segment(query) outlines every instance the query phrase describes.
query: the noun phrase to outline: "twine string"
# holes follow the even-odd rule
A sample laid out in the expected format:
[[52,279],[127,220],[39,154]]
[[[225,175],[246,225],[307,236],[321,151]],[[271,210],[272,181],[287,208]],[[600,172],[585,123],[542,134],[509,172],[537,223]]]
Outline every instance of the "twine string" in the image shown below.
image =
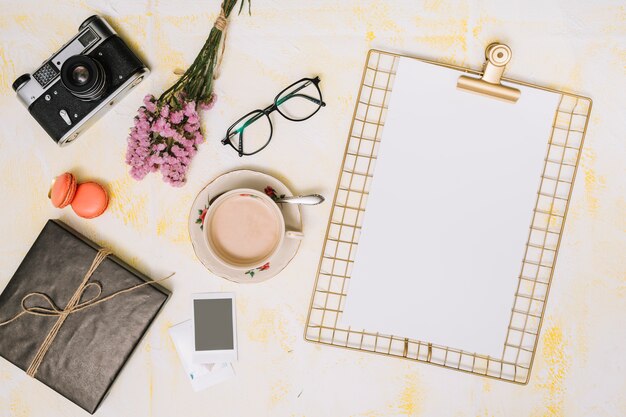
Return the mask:
[[220,42],[217,62],[213,72],[213,79],[215,80],[219,78],[220,74],[220,69],[224,54],[226,42],[227,32],[228,18],[227,18],[222,4],[219,15],[214,23],[214,28],[223,33]]
[[[63,310],[59,311],[49,297],[44,297],[53,308],[48,311],[59,316],[58,319],[48,333],[35,355],[26,371],[29,376],[34,377],[47,352],[63,324],[69,315],[79,302],[85,288],[90,277],[100,264],[111,252],[105,249],[99,250],[90,267],[83,278],[81,283],[72,296]],[[22,300],[22,308],[30,294],[27,294]],[[40,308],[40,311],[44,311],[45,309]]]
[[225,31],[228,21],[227,16],[226,18],[225,12],[222,5],[222,8],[220,9],[220,13],[214,24],[214,27],[220,31],[223,32]]
[[[0,327],[4,326],[17,320],[22,316],[27,314],[37,316],[54,316],[58,317],[55,323],[49,331],[46,337],[40,346],[26,371],[29,376],[34,377],[46,354],[68,316],[79,311],[90,308],[114,298],[122,294],[130,292],[147,285],[151,285],[171,278],[174,274],[155,281],[148,281],[113,293],[105,297],[101,298],[102,292],[102,287],[100,283],[88,281],[97,268],[111,253],[108,249],[100,249],[78,287],[68,302],[65,308],[60,309],[48,295],[40,292],[33,292],[24,296],[21,301],[21,309],[23,310],[7,321],[0,322]],[[97,289],[96,294],[88,299],[81,301],[82,297],[91,286]],[[27,305],[28,300],[32,298],[38,298],[46,303],[47,306],[36,305],[32,306]]]

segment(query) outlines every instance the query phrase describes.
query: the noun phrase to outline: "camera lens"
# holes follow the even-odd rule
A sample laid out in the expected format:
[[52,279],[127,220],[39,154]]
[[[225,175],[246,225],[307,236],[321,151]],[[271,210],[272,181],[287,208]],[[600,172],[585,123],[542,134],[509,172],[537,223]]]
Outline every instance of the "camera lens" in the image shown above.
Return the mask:
[[84,66],[80,65],[76,67],[75,67],[72,72],[72,78],[74,82],[78,85],[84,85],[88,80],[90,75],[89,70]]
[[85,55],[76,55],[66,60],[61,69],[61,80],[65,87],[76,97],[82,100],[89,101],[96,100],[102,97],[106,87],[106,74],[101,64],[95,59]]

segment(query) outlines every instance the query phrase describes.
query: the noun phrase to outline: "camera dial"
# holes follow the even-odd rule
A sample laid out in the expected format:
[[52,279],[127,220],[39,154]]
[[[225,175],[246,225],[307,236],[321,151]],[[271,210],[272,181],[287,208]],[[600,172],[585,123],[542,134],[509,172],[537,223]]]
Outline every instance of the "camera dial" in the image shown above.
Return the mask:
[[101,64],[95,59],[85,55],[75,55],[66,60],[61,69],[61,79],[64,86],[76,97],[82,100],[89,101],[96,100],[102,97],[106,86],[106,74]]
[[28,82],[31,78],[30,74],[23,74],[14,81],[12,85],[13,90],[16,91],[21,88],[24,84]]
[[97,15],[92,15],[83,21],[79,27],[79,31],[81,31],[85,28],[90,24],[95,21],[99,18]]

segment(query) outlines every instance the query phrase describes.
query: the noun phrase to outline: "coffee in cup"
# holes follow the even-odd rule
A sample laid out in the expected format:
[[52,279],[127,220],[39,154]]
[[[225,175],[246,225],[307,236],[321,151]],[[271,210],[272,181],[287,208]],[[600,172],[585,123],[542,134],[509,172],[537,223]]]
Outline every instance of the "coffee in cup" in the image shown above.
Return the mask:
[[209,250],[217,260],[229,267],[237,269],[250,269],[258,267],[267,262],[281,247],[285,236],[290,237],[301,238],[303,234],[296,232],[285,232],[285,225],[282,213],[277,204],[266,195],[253,189],[237,189],[224,194],[211,203],[204,220],[204,236]]

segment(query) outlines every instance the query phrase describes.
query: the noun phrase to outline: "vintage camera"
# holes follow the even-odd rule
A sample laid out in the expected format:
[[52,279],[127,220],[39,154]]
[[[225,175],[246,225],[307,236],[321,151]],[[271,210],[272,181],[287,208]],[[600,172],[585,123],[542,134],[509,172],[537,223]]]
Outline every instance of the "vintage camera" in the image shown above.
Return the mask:
[[62,146],[72,142],[84,131],[146,77],[150,71],[102,17],[94,15],[85,20],[79,27],[79,33],[75,36],[32,74],[25,74],[17,78],[13,84],[13,89],[34,118],[57,144]]

